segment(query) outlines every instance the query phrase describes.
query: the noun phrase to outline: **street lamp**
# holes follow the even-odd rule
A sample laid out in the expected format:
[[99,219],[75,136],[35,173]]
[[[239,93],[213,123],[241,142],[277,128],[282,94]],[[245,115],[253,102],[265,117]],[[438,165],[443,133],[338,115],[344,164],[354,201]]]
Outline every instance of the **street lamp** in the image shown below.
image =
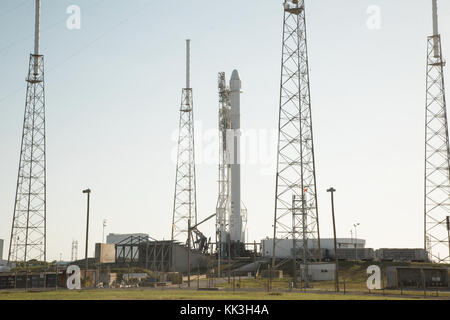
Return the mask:
[[335,265],[336,269],[335,270],[335,286],[336,292],[339,292],[339,270],[338,272],[339,267],[337,249],[336,227],[335,221],[334,202],[334,191],[335,193],[337,189],[331,188],[326,191],[331,193],[331,197],[332,215],[333,224],[334,238],[334,245]]
[[102,242],[105,243],[105,237],[104,239],[105,229],[107,224],[107,220],[105,218],[103,221],[103,231],[102,238]]
[[353,225],[355,229],[355,262],[357,262],[358,261],[357,256],[357,228],[360,224],[361,223],[357,223]]
[[85,275],[84,273],[85,282],[87,282],[87,278],[88,260],[88,242],[89,222],[89,218],[90,200],[90,196],[91,190],[89,189],[87,189],[82,191],[83,194],[87,194],[87,213],[86,232],[86,236],[85,255]]

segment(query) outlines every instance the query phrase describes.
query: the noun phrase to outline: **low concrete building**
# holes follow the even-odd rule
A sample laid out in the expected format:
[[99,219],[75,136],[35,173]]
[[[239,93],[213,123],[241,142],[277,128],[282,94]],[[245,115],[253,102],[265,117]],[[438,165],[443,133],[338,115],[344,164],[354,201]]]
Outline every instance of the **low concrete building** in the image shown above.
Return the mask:
[[[335,275],[336,265],[333,263],[315,263],[313,264],[309,264],[307,269],[308,271],[308,277],[309,281],[331,281],[335,279]],[[299,278],[304,281],[305,269],[305,265],[301,265]]]

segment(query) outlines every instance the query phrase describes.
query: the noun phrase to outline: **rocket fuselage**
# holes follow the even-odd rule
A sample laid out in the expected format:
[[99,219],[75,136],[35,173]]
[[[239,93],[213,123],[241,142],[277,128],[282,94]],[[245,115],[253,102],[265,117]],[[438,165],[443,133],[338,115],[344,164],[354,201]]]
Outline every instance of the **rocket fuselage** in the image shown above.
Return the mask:
[[231,154],[231,206],[230,229],[230,240],[235,242],[242,241],[242,227],[241,204],[241,185],[240,162],[240,101],[241,83],[238,71],[234,69],[230,81],[230,91],[231,113],[231,126],[232,128],[231,133],[233,138],[231,146],[234,150],[230,150]]

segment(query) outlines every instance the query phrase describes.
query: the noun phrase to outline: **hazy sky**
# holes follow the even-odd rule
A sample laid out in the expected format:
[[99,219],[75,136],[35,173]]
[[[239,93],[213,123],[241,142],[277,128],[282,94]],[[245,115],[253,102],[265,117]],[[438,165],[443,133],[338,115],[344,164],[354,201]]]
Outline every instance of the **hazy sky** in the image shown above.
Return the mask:
[[[282,0],[246,1],[177,0],[171,1],[139,0],[42,0],[42,34],[41,48],[46,64],[48,207],[48,259],[70,259],[71,240],[79,240],[79,257],[84,255],[85,213],[86,198],[80,191],[87,187],[92,188],[90,240],[92,256],[94,242],[101,242],[103,218],[108,220],[106,232],[123,233],[145,232],[158,239],[170,239],[175,172],[173,159],[181,93],[185,80],[185,39],[191,38],[192,70],[197,140],[197,194],[199,218],[215,213],[217,197],[217,165],[210,155],[216,145],[210,135],[216,132],[218,111],[217,72],[238,69],[242,80],[241,125],[249,134],[256,133],[259,140],[252,144],[251,158],[242,169],[242,198],[248,209],[250,242],[271,236],[274,210],[276,142],[272,137],[277,128],[281,53]],[[431,0],[308,0],[307,5],[308,35],[321,236],[332,237],[329,193],[325,190],[333,185],[336,189],[337,232],[339,237],[349,237],[353,223],[359,222],[358,237],[366,239],[368,247],[423,247],[423,191],[426,37],[431,34]],[[25,81],[29,55],[33,46],[34,0],[1,0],[0,7],[0,237],[6,239],[3,257],[7,257],[13,210],[25,97]],[[450,1],[440,1],[440,26],[445,57],[450,57]],[[81,29],[69,30],[66,25],[69,5],[78,5],[81,10]],[[366,12],[372,6],[381,9],[381,29],[369,29],[367,22],[371,15]],[[209,236],[213,235],[214,225],[213,220],[200,230]],[[447,67],[445,72],[448,83],[450,75]]]

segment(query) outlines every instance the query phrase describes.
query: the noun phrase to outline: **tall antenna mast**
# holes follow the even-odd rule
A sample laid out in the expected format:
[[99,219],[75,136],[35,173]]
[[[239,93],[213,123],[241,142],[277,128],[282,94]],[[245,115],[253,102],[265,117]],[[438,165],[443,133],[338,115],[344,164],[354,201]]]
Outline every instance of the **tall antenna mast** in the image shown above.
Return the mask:
[[190,88],[190,40],[186,40],[186,87],[182,91],[180,114],[178,148],[174,200],[172,229],[172,233],[171,237],[172,241],[187,242],[188,236],[188,221],[191,220],[191,225],[197,225],[196,186],[195,161],[194,138],[194,125],[193,102],[192,88]]
[[439,35],[438,22],[438,13],[437,0],[432,0],[433,23],[433,28],[434,52],[434,56],[435,58],[439,58],[439,41],[437,36]]
[[35,15],[35,39],[34,54],[35,56],[39,55],[40,43],[40,0],[36,0]]
[[44,74],[44,58],[40,53],[39,45],[40,13],[40,0],[36,0],[34,53],[30,55],[27,82],[27,88],[20,157],[11,234],[8,261],[21,263],[25,268],[28,260],[46,261],[46,148]]
[[[305,5],[304,0],[285,0],[284,5],[282,60],[280,92],[279,119],[279,131],[277,165],[275,200],[273,252],[272,263],[274,268],[281,240],[292,239],[294,243],[301,242],[306,251],[302,258],[303,262],[307,267],[307,261],[321,260],[316,181],[313,134],[311,108],[306,26]],[[315,245],[315,252],[308,249]]]
[[438,31],[438,19],[437,0],[432,0],[433,18],[433,35],[428,37],[428,45],[426,86],[427,90],[426,97],[425,170],[424,203],[424,245],[431,260],[439,262],[450,262],[450,235],[447,229],[447,218],[450,214],[450,153],[449,138],[444,79],[444,68],[445,64],[442,53],[441,38]]
[[186,88],[190,88],[190,40],[188,40],[190,39],[186,40]]

